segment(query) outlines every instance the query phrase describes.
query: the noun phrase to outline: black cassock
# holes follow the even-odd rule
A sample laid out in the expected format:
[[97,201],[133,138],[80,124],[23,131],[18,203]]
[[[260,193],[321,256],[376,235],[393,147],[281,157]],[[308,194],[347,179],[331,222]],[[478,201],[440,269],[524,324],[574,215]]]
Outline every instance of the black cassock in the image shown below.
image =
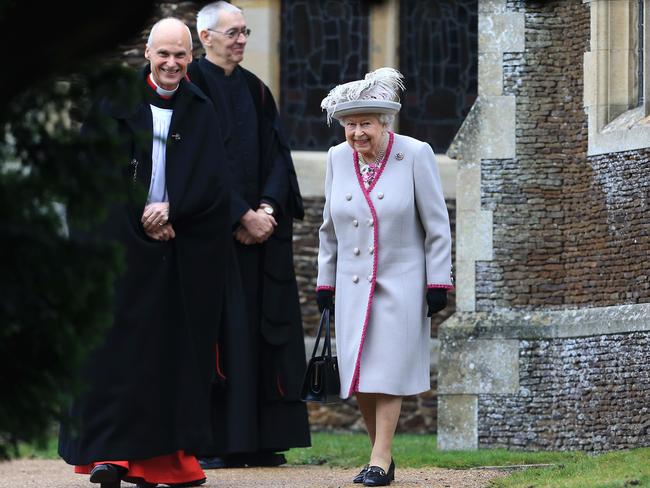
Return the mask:
[[[116,205],[101,230],[103,238],[112,239],[124,248],[125,268],[116,285],[114,323],[101,344],[91,354],[82,375],[86,388],[72,406],[72,422],[62,425],[58,453],[70,464],[82,465],[97,461],[145,459],[184,450],[189,453],[200,452],[212,444],[210,396],[214,377],[215,343],[221,316],[231,238],[229,215],[229,184],[222,141],[216,135],[220,129],[212,104],[196,86],[183,80],[172,100],[173,112],[166,145],[166,182],[170,208],[169,220],[176,233],[176,238],[166,242],[153,241],[145,234],[140,220],[146,201],[152,170],[152,117],[150,103],[161,102],[147,86],[140,100],[128,106],[119,99],[101,101],[96,108],[108,117],[106,122],[123,145],[123,160],[116,162],[123,174],[128,196],[127,201]],[[92,135],[93,126],[83,129]]]
[[278,225],[270,238],[264,244],[247,246],[233,240],[234,254],[224,322],[219,342],[220,361],[224,395],[216,390],[213,404],[214,446],[203,454],[218,455],[282,450],[311,445],[306,405],[298,399],[306,362],[297,284],[293,264],[292,235],[294,218],[303,218],[304,210],[290,151],[281,134],[278,114],[271,92],[255,75],[240,67],[235,68],[231,76],[225,76],[224,70],[203,58],[190,65],[189,76],[214,102],[228,154],[233,186],[231,194],[231,223],[233,230],[238,227],[241,216],[249,209],[256,210],[262,200],[271,203],[279,213],[276,217]]

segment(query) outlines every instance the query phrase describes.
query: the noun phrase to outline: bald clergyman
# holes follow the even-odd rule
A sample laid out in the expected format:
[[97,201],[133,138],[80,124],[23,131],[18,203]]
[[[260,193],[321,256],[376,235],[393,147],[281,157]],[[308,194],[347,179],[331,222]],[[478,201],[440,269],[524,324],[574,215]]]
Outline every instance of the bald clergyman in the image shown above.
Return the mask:
[[[157,485],[196,486],[205,482],[205,476],[193,454],[211,444],[209,397],[215,361],[216,326],[219,322],[231,239],[229,218],[229,186],[222,170],[225,157],[215,112],[207,97],[185,78],[187,66],[192,59],[192,44],[190,31],[180,20],[168,18],[153,25],[144,54],[149,62],[142,74],[142,95],[136,102],[125,95],[99,101],[95,108],[107,116],[110,132],[119,140],[124,152],[114,164],[123,176],[126,198],[114,206],[107,220],[99,225],[101,236],[122,245],[125,258],[124,271],[116,282],[113,326],[91,354],[81,375],[86,387],[71,409],[71,421],[62,427],[58,453],[80,473],[90,474],[89,481],[105,488],[118,488],[122,479],[146,488]],[[86,125],[84,131],[91,135],[96,128]]]

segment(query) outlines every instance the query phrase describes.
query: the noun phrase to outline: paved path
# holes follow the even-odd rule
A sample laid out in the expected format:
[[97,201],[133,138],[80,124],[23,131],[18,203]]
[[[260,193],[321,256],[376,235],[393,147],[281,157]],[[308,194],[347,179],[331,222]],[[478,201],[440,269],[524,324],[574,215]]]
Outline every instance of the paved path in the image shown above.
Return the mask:
[[[332,468],[320,466],[284,466],[276,468],[249,468],[207,471],[208,481],[203,487],[209,488],[360,488],[350,481],[357,471],[352,469]],[[99,488],[99,485],[89,483],[87,476],[74,474],[70,466],[61,461],[49,460],[18,460],[0,464],[0,488]],[[396,480],[390,487],[463,488],[483,488],[489,486],[489,481],[506,473],[498,471],[484,470],[447,470],[431,468],[420,468],[402,469],[398,467]],[[135,488],[135,485],[124,482],[122,488]]]

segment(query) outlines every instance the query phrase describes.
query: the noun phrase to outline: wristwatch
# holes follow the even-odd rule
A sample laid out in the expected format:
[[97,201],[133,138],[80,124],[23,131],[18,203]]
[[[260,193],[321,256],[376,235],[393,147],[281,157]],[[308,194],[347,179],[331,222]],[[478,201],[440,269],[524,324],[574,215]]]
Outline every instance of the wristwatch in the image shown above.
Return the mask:
[[262,204],[261,208],[262,208],[267,215],[273,216],[274,214],[274,210],[272,206],[268,204]]

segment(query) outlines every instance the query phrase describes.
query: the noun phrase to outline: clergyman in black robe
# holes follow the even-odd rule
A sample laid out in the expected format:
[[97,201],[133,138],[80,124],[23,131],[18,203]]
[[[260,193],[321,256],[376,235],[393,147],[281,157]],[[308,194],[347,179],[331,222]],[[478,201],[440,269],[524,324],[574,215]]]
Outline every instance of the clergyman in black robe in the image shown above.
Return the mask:
[[[71,421],[62,426],[58,453],[80,473],[90,474],[90,481],[108,488],[119,487],[122,479],[145,486],[160,484],[195,486],[206,480],[194,454],[212,445],[210,398],[216,358],[215,346],[221,314],[231,242],[228,174],[218,121],[210,100],[194,85],[185,80],[187,65],[191,60],[191,37],[189,29],[177,19],[164,19],[153,26],[145,54],[151,63],[142,74],[142,97],[132,103],[120,96],[98,102],[96,108],[123,147],[123,159],[115,164],[123,173],[127,198],[113,209],[100,231],[103,237],[123,246],[126,268],[117,283],[113,325],[99,347],[91,353],[82,374],[86,388],[71,408]],[[92,137],[97,129],[87,125],[83,130]]]
[[[229,289],[226,314],[219,343],[220,373],[226,395],[216,394],[214,402],[215,443],[202,460],[203,468],[249,465],[279,465],[286,461],[281,451],[294,447],[310,446],[310,437],[306,406],[299,398],[306,363],[304,341],[297,286],[293,263],[292,239],[293,219],[303,217],[303,206],[289,149],[281,134],[277,109],[269,88],[255,75],[239,66],[249,32],[240,9],[226,2],[217,2],[205,6],[197,15],[197,29],[207,56],[189,66],[189,76],[213,101],[222,127],[233,183],[231,195],[231,216],[235,253],[232,265],[236,271]],[[244,293],[235,292],[239,285]]]

